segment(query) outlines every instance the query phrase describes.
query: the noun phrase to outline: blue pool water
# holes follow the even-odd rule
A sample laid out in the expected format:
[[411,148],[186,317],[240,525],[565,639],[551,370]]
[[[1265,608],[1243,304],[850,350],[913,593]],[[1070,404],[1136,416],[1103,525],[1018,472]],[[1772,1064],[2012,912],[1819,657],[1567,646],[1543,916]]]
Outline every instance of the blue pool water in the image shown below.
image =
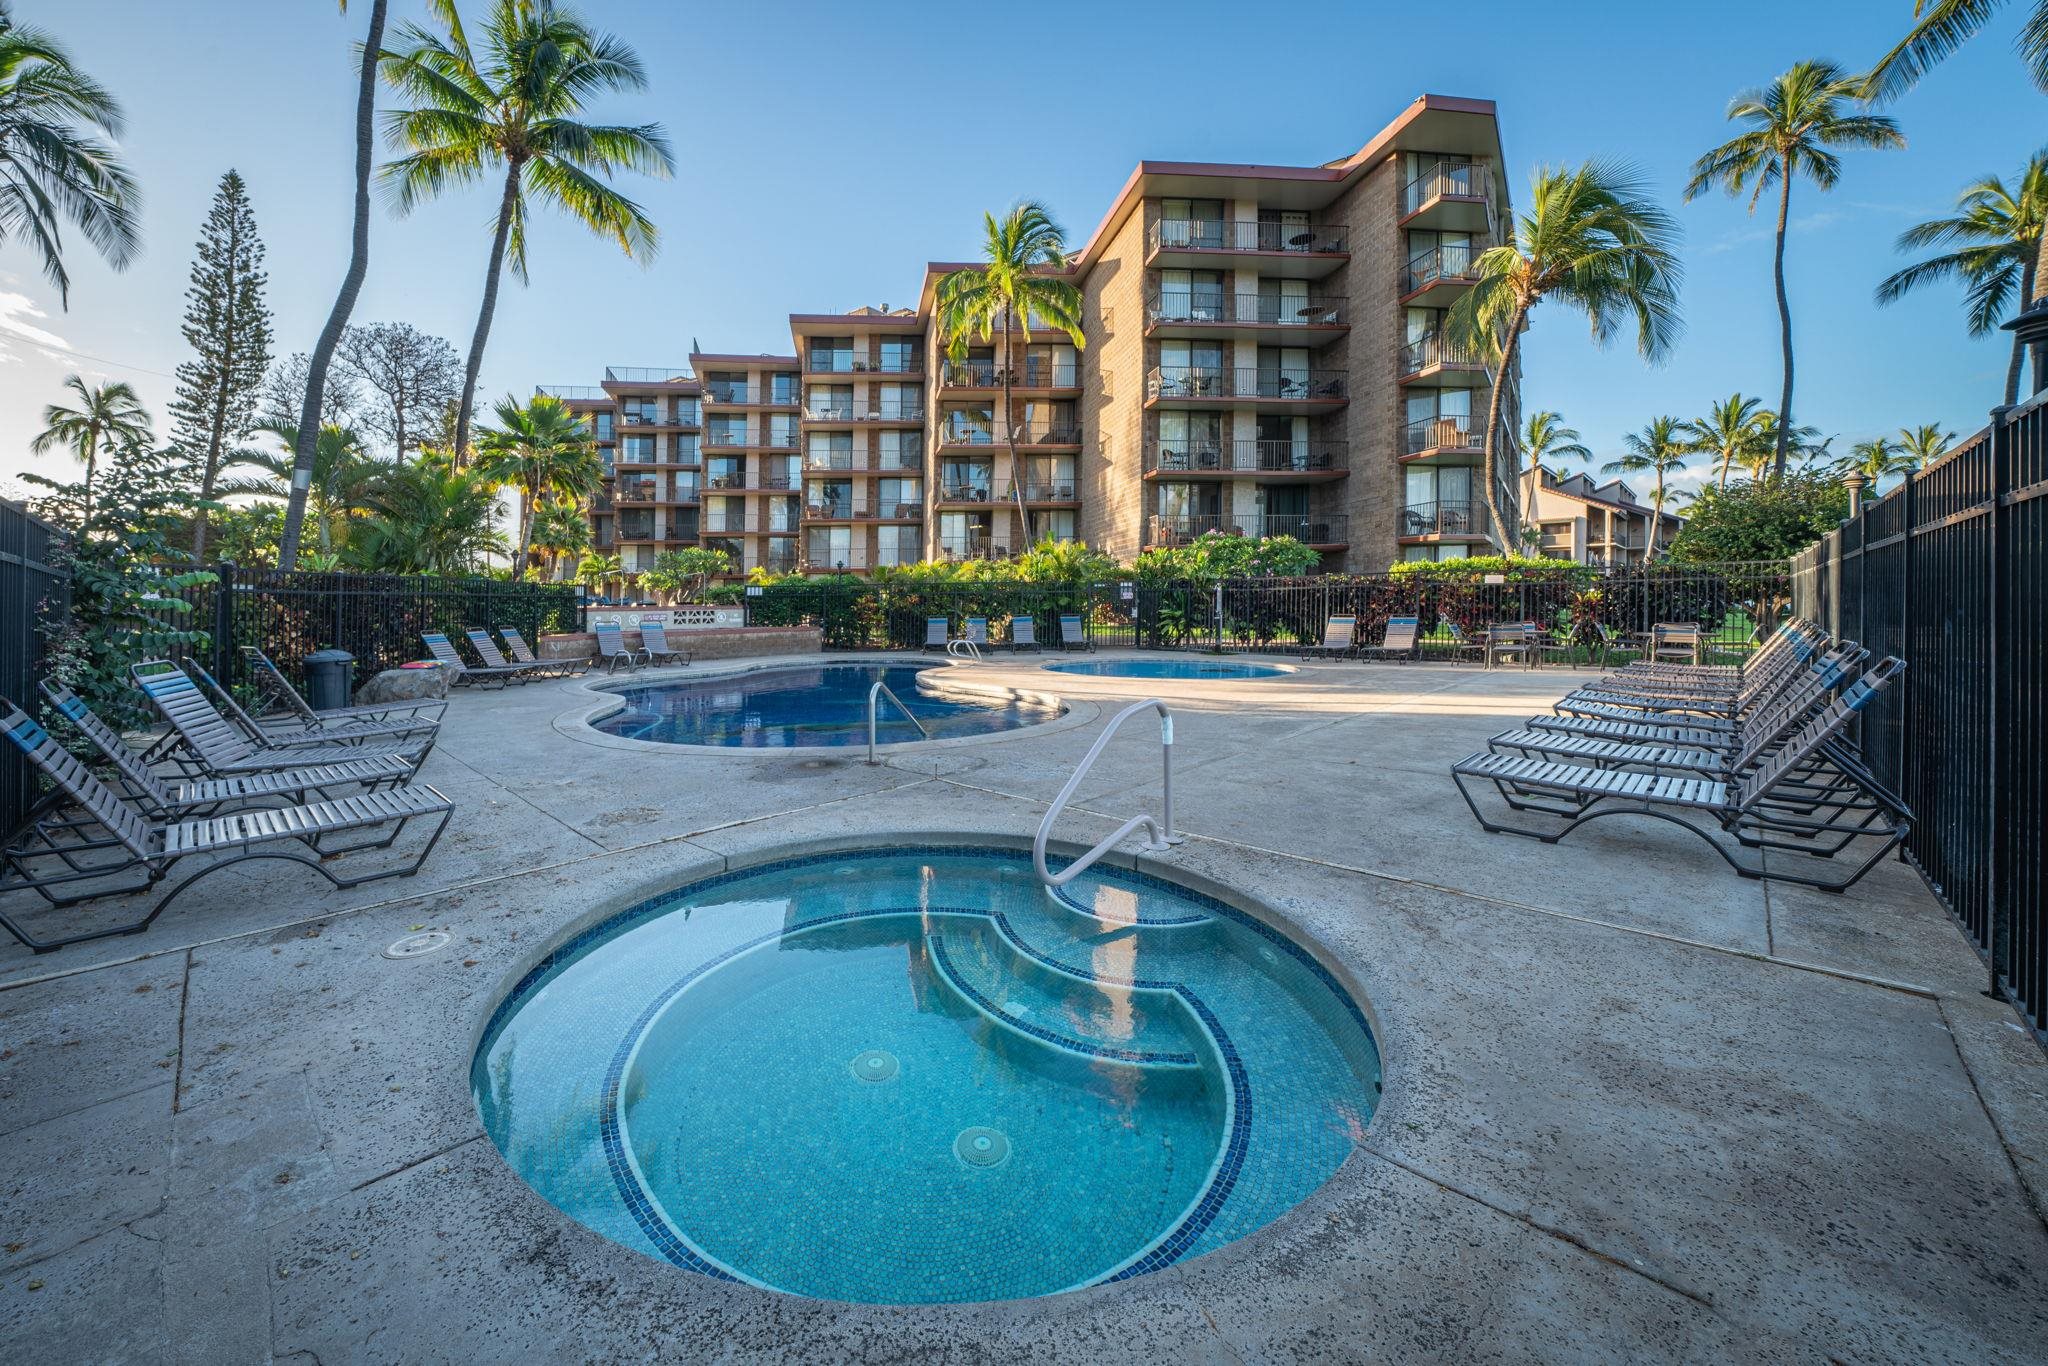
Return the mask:
[[1068,888],[1078,908],[1048,898],[1021,852],[896,849],[788,861],[697,883],[633,908],[562,945],[498,1006],[473,1062],[473,1089],[486,1129],[515,1170],[565,1213],[620,1243],[698,1273],[809,1296],[874,1303],[976,1301],[1048,1294],[1144,1273],[1244,1237],[1296,1204],[1338,1169],[1371,1118],[1379,1094],[1380,1060],[1362,1012],[1302,948],[1238,911],[1143,875],[1092,869]]
[[[936,740],[1004,731],[1053,719],[1060,713],[1056,707],[1027,702],[939,695],[919,685],[920,672],[944,673],[921,665],[866,665],[848,664],[792,668],[618,690],[628,706],[590,724],[600,732],[663,743],[768,748],[848,746],[866,744],[868,695],[874,682],[882,679]],[[884,744],[926,739],[884,696],[878,711],[877,739]]]
[[1046,664],[1045,669],[1057,672],[1098,676],[1159,679],[1260,679],[1284,676],[1294,671],[1286,667],[1237,661],[1193,658],[1090,660]]

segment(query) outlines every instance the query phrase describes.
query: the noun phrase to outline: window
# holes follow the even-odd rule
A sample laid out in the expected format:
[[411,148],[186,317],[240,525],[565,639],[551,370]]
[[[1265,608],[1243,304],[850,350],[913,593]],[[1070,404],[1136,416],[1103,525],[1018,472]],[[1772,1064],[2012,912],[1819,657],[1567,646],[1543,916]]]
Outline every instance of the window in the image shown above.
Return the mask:
[[672,448],[674,463],[686,466],[694,466],[700,462],[700,436],[695,433],[679,433],[675,435]]
[[594,414],[595,424],[595,439],[601,442],[614,440],[614,425],[615,415],[608,411],[601,411]]
[[880,370],[886,373],[913,373],[918,367],[916,344],[908,339],[886,339],[880,342]]
[[713,402],[744,402],[748,400],[748,394],[745,373],[736,371],[714,371],[707,373],[704,383],[705,396]]
[[1076,514],[1070,509],[1040,511],[1034,514],[1035,531],[1042,537],[1049,537],[1056,540],[1077,540]]
[[1166,269],[1160,272],[1161,283],[1158,301],[1158,315],[1164,319],[1180,321],[1215,322],[1228,320],[1225,308],[1223,272],[1215,271]]
[[1308,301],[1308,282],[1304,280],[1263,277],[1259,280],[1258,315],[1259,322],[1304,325],[1321,314],[1312,314]]
[[1160,465],[1161,469],[1215,469],[1220,467],[1225,415],[1217,412],[1166,410],[1159,414],[1159,443]]
[[833,468],[845,469],[853,467],[853,437],[851,432],[814,432],[809,434],[807,463],[810,468]]
[[835,517],[850,516],[853,500],[851,480],[829,480],[812,482],[806,492],[814,514]]
[[876,399],[871,402],[871,407],[881,417],[887,419],[913,419],[922,417],[921,386],[897,383],[885,383],[875,387],[879,391]]
[[921,432],[891,429],[878,432],[879,466],[885,469],[917,469],[922,468]]
[[842,421],[852,419],[854,410],[852,385],[825,385],[813,384],[809,389],[806,407],[809,415],[813,420]]
[[628,436],[624,438],[622,459],[628,462],[652,463],[656,461],[656,442],[653,436]]
[[771,375],[769,403],[796,405],[799,383],[799,375],[788,372],[779,372]]
[[1306,397],[1310,394],[1309,352],[1306,348],[1261,347],[1258,353],[1258,392],[1261,397],[1295,398]]
[[773,414],[768,416],[768,445],[784,449],[795,449],[797,444],[797,418],[791,414]]
[[945,414],[946,424],[944,439],[949,442],[967,444],[988,444],[994,440],[993,406],[986,404],[951,407]]
[[813,372],[829,372],[838,373],[851,372],[854,368],[854,343],[851,337],[813,338],[808,349],[808,368]]
[[990,462],[948,458],[941,462],[940,478],[945,497],[955,501],[986,501],[990,498],[993,479],[993,466]]
[[806,556],[813,568],[824,568],[847,566],[852,560],[852,528],[844,527],[812,528],[806,540]]
[[888,565],[914,564],[922,559],[921,528],[912,526],[884,526],[877,529],[878,550],[877,563]]
[[697,398],[678,398],[675,403],[675,418],[678,425],[694,426],[700,424],[701,417],[700,402]]
[[877,481],[877,512],[884,516],[919,516],[922,510],[921,484],[918,479],[890,478]]
[[1073,400],[1027,400],[1022,406],[1023,419],[1018,438],[1035,442],[1075,440],[1077,406]]
[[1164,198],[1160,202],[1162,246],[1207,249],[1216,249],[1224,246],[1223,235],[1224,202],[1219,199]]

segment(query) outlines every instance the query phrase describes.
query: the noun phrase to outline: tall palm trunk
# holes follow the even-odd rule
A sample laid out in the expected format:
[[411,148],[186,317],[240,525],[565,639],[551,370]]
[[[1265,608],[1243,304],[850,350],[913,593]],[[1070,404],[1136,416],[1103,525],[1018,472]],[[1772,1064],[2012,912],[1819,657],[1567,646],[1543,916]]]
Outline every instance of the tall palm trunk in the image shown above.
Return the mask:
[[96,419],[88,423],[88,439],[85,452],[85,474],[81,528],[90,521],[92,506],[92,488],[96,471],[97,457],[100,447],[100,426]]
[[454,459],[458,469],[466,463],[472,414],[481,361],[492,323],[512,217],[516,205],[523,161],[517,157],[509,159],[481,306],[466,364],[464,384],[456,421]]
[[1024,539],[1022,549],[1028,550],[1033,543],[1032,529],[1021,477],[1012,403],[1012,352],[1010,335],[1011,311],[1004,311],[1004,325],[1002,355],[1002,383],[1004,428],[1011,465],[1013,497],[1019,517]]
[[1511,374],[1522,328],[1528,315],[1530,304],[1518,301],[1508,323],[1507,336],[1489,397],[1487,423],[1483,449],[1482,483],[1485,503],[1504,556],[1511,559],[1517,557],[1518,537],[1511,535],[1506,519],[1502,516],[1497,491],[1497,455],[1504,380]]
[[377,68],[389,0],[373,0],[369,30],[363,49],[356,120],[356,176],[350,262],[339,293],[309,360],[306,390],[299,421],[294,468],[279,553],[279,568],[289,570],[295,565],[310,480],[316,456],[327,371],[367,273],[369,249],[370,180],[375,151],[374,114]]
[[1717,490],[1725,490],[1727,480],[1734,454],[1735,447],[1731,444],[1722,447],[1721,458],[1717,479]]
[[1774,477],[1782,480],[1786,474],[1789,442],[1792,426],[1792,405],[1794,374],[1792,331],[1784,269],[1785,246],[1788,221],[1791,177],[1787,166],[1781,180],[1781,195],[1775,235],[1774,277],[1781,328],[1781,344],[1783,367],[1783,380],[1777,426]]
[[515,578],[523,577],[528,566],[534,508],[538,494],[532,490],[527,490],[522,501],[518,552],[513,566]]
[[[2010,357],[2004,394],[2005,406],[2012,406],[2018,402],[2023,365],[2026,355],[2026,348],[2015,333]],[[2038,258],[2023,266],[2021,298],[2031,302],[2034,298],[2035,283],[2039,276]],[[2048,233],[2044,233],[2042,239],[2044,247],[2048,247]]]

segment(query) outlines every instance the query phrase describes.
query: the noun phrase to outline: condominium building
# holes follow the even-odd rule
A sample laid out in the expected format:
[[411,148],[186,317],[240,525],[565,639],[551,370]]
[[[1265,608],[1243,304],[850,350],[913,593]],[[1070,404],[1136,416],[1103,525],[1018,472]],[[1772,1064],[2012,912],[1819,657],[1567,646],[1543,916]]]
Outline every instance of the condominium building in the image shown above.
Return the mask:
[[[1315,167],[1142,161],[1062,274],[1081,292],[1082,345],[1038,319],[1017,319],[1009,335],[949,346],[934,311],[938,282],[958,264],[928,264],[915,307],[789,316],[793,356],[692,355],[688,374],[611,369],[597,389],[558,389],[599,422],[612,414],[614,478],[592,512],[594,533],[613,538],[630,571],[693,524],[699,540],[728,547],[737,567],[798,565],[810,572],[859,572],[921,558],[1005,557],[1046,536],[1077,538],[1121,558],[1209,533],[1294,536],[1321,551],[1325,570],[1377,572],[1394,560],[1453,558],[1502,546],[1479,485],[1485,415],[1494,386],[1503,386],[1499,503],[1517,505],[1518,377],[1451,335],[1446,315],[1475,281],[1476,258],[1502,235],[1510,213],[1494,107],[1485,101],[1424,95],[1354,154]],[[620,441],[647,434],[704,458],[690,503],[654,501],[650,518],[627,521],[624,484],[653,474],[656,493],[680,490],[684,471],[630,461]],[[628,424],[627,411],[676,417],[686,397],[704,427]]]
[[1639,564],[1671,544],[1684,520],[1676,514],[1660,511],[1639,499],[1631,487],[1617,479],[1599,485],[1583,472],[1562,476],[1550,470],[1531,470],[1522,476],[1522,514],[1526,524],[1536,529],[1540,555],[1599,565]]

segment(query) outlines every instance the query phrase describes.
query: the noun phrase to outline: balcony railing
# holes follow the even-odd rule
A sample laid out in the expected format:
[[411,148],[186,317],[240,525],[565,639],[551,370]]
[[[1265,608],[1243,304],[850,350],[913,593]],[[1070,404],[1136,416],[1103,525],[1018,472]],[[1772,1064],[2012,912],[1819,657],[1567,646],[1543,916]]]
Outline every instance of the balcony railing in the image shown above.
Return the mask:
[[868,551],[866,545],[833,546],[813,544],[806,548],[805,561],[808,568],[815,571],[846,570],[866,570],[869,566]]
[[1485,420],[1483,415],[1461,415],[1419,418],[1406,424],[1404,435],[1404,454],[1411,456],[1433,451],[1452,450],[1480,450],[1483,445]]
[[1002,387],[1006,372],[1012,388],[1073,388],[1079,386],[1078,365],[1035,362],[1027,359],[1006,369],[991,360],[947,361],[941,369],[941,384],[947,387],[984,389]]
[[796,572],[799,565],[799,557],[792,550],[787,552],[763,554],[755,560],[755,566],[766,572],[778,574],[788,574]]
[[1348,227],[1337,224],[1193,219],[1156,221],[1148,231],[1148,250],[1321,254],[1342,253],[1347,251]]
[[844,500],[814,500],[806,500],[803,517],[808,521],[881,521],[914,519],[923,517],[922,503],[898,502],[859,506]]
[[1274,371],[1261,369],[1191,366],[1155,366],[1148,374],[1147,399],[1257,399],[1338,401],[1345,399],[1347,376],[1345,370],[1296,370]]
[[995,491],[992,479],[983,479],[975,482],[946,484],[940,487],[937,501],[949,503],[985,504],[995,502]]
[[695,378],[687,367],[620,367],[606,366],[606,382],[622,384],[669,384],[693,382]]
[[1412,213],[1432,200],[1443,198],[1489,200],[1490,176],[1486,162],[1463,163],[1440,161],[1428,165],[1403,188],[1403,214]]
[[795,389],[789,386],[753,385],[731,381],[706,381],[702,400],[707,403],[730,404],[758,404],[795,406],[799,401]]
[[1492,524],[1484,502],[1475,500],[1447,500],[1407,504],[1403,509],[1400,535],[1406,537],[1433,536],[1486,536]]
[[899,375],[920,373],[923,367],[922,358],[914,356],[906,359],[889,358],[871,359],[855,356],[849,352],[810,351],[805,358],[805,372],[815,374],[868,374]]
[[643,480],[620,480],[614,490],[614,502],[621,504],[642,504],[655,502],[656,486],[653,481]]
[[1178,516],[1155,515],[1150,520],[1148,544],[1162,547],[1182,544],[1208,533],[1254,537],[1290,536],[1309,545],[1345,544],[1348,539],[1348,522],[1345,514],[1314,514],[1298,515],[1243,513]]
[[697,426],[700,422],[699,412],[694,406],[686,410],[678,409],[665,414],[657,409],[622,409],[618,415],[618,424],[623,427],[662,426]]
[[[1060,446],[1082,444],[1080,428],[1061,424],[1020,424],[1015,427],[1017,445]],[[940,444],[984,447],[1006,445],[1006,438],[989,428],[950,426],[941,428]]]
[[938,555],[942,560],[959,561],[980,559],[993,560],[1009,558],[1008,543],[985,534],[962,537],[940,537],[937,544]]
[[1345,299],[1337,296],[1284,296],[1195,290],[1154,292],[1147,300],[1147,324],[1172,323],[1317,327],[1337,326],[1343,324]]
[[807,476],[821,473],[855,471],[919,472],[922,468],[921,461],[914,455],[867,454],[863,452],[841,451],[807,453],[804,459],[804,471]]
[[[1077,485],[1071,481],[1027,481],[1022,486],[1022,496],[1026,503],[1050,503],[1071,502],[1079,500]],[[1013,502],[1017,496],[1019,486],[1012,482],[1004,485],[999,492],[999,502]]]
[[1344,468],[1345,442],[1248,439],[1228,442],[1147,444],[1143,466],[1148,473],[1239,473],[1304,474],[1326,472]]
[[871,402],[866,404],[807,405],[804,411],[806,420],[816,423],[850,423],[870,421],[922,421],[925,414],[924,405],[920,402]]
[[1476,278],[1476,263],[1485,248],[1477,244],[1455,244],[1436,247],[1410,258],[1404,269],[1404,293],[1411,293],[1442,280],[1469,281]]
[[1413,374],[1434,366],[1448,366],[1482,368],[1487,367],[1487,358],[1479,347],[1442,333],[1432,333],[1405,343],[1402,354],[1402,374]]
[[564,401],[606,401],[611,397],[601,386],[579,385],[538,384],[535,390],[537,395],[551,396]]

